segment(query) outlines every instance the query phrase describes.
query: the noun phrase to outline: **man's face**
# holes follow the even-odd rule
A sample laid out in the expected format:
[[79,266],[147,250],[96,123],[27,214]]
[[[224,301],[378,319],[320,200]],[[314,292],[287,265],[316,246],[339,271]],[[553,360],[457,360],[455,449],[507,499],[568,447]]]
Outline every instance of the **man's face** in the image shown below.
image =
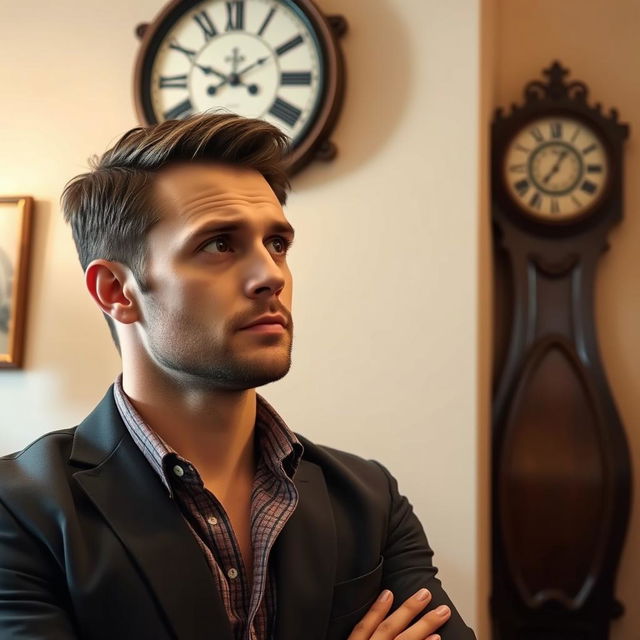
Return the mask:
[[[291,319],[292,279],[286,260],[286,252],[294,234],[275,195],[262,175],[254,170],[205,163],[176,165],[161,171],[156,178],[154,195],[161,210],[161,219],[151,230],[147,238],[148,256],[145,273],[147,291],[141,295],[142,319],[139,326],[139,333],[148,356],[167,373],[180,382],[192,386],[233,390],[253,388],[282,378],[290,369],[293,325]],[[281,317],[284,324],[266,324],[245,328],[264,315]]]

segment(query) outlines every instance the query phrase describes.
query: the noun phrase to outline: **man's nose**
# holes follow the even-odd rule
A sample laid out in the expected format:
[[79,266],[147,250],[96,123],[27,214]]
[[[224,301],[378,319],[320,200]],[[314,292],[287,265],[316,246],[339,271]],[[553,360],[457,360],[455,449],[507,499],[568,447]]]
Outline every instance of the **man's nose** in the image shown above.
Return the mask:
[[249,258],[247,266],[247,277],[245,283],[246,296],[254,298],[257,297],[268,297],[272,295],[279,295],[285,285],[285,279],[283,269],[283,265],[278,264],[275,260],[273,256],[265,246],[262,245],[253,252]]

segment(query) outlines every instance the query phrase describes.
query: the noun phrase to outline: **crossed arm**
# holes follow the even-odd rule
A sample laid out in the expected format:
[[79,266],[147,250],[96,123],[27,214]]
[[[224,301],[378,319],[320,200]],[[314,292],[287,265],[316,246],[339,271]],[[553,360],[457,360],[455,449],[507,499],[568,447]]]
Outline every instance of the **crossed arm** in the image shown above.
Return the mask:
[[464,622],[436,576],[437,569],[432,564],[433,554],[420,523],[407,499],[399,493],[396,481],[383,466],[379,465],[387,478],[391,499],[391,510],[387,544],[383,553],[384,559],[383,587],[392,592],[392,599],[378,599],[347,640],[433,640],[440,637],[444,640],[475,640],[475,634]]
[[[363,611],[360,620],[356,617],[341,636],[342,640],[476,640],[473,632],[466,626],[441,586],[431,561],[432,554],[422,528],[406,498],[399,495],[395,480],[382,468],[387,479],[391,500],[388,533],[383,554],[382,593],[368,611]],[[0,502],[0,637],[10,640],[34,640],[41,637],[50,640],[78,640],[80,636],[73,621],[72,610],[64,576],[64,567],[58,566],[50,549],[30,531]]]

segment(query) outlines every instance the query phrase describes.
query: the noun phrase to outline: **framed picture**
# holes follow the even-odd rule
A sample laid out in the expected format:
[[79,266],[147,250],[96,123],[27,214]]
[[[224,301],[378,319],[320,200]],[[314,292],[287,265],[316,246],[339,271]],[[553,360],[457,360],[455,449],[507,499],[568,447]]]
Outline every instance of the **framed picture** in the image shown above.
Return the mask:
[[33,199],[28,196],[15,196],[13,197],[0,197],[0,368],[18,368],[22,366],[24,339],[29,259],[31,239],[31,226]]

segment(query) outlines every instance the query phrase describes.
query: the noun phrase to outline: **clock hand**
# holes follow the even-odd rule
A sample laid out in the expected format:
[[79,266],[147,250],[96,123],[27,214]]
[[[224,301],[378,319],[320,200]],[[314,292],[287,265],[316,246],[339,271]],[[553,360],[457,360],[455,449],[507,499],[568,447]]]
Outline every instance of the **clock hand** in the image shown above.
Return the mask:
[[569,152],[567,150],[564,150],[560,153],[557,163],[558,168],[562,162]]
[[556,162],[547,175],[543,179],[542,181],[545,185],[553,175],[557,173],[563,160],[568,154],[568,150],[564,150],[560,153]]
[[558,170],[558,165],[556,164],[551,169],[547,175],[542,179],[543,184],[546,184],[549,180]]
[[247,84],[242,81],[236,73],[232,73],[216,85],[210,85],[207,90],[209,95],[214,95],[217,93],[218,89],[227,84],[233,87],[238,86],[245,86],[251,95],[256,95],[260,89],[258,85],[254,83],[250,84]]
[[[247,85],[242,81],[241,76],[248,71],[265,63],[271,56],[265,56],[257,60],[240,71],[233,71],[230,74],[226,75],[209,66],[198,64],[194,64],[207,75],[215,75],[222,79],[217,85],[211,85],[208,89],[209,95],[215,95],[218,89],[227,84],[231,86],[239,86],[237,85],[247,86],[249,92],[253,95],[258,94],[259,88],[256,84]],[[239,58],[237,54],[237,50],[234,49],[234,54],[231,59],[233,67],[237,66],[237,62]]]
[[260,58],[251,64],[247,66],[241,70],[237,72],[237,76],[240,77],[250,70],[257,66],[260,66],[266,62],[270,57],[271,56],[267,56]]
[[[258,85],[254,83],[248,84],[242,81],[238,75],[231,73],[228,80],[230,86],[242,86],[247,88],[248,92],[252,95],[256,95],[260,89]],[[225,83],[223,82],[216,86],[220,86]]]
[[210,66],[201,65],[196,63],[195,66],[196,66],[207,75],[215,75],[221,78],[226,82],[228,81],[228,76],[218,71]]
[[[209,95],[215,95],[218,89],[227,84],[231,86],[246,86],[250,94],[255,95],[259,92],[259,86],[254,83],[249,85],[243,82],[241,76],[248,71],[265,63],[271,56],[266,56],[256,60],[256,61],[239,71],[232,70],[231,74],[225,75],[208,66],[197,64],[195,65],[208,75],[214,74],[223,79],[216,85],[211,85],[208,90]],[[239,59],[237,49],[234,49],[234,55],[230,59],[232,63],[232,67],[236,67]]]

